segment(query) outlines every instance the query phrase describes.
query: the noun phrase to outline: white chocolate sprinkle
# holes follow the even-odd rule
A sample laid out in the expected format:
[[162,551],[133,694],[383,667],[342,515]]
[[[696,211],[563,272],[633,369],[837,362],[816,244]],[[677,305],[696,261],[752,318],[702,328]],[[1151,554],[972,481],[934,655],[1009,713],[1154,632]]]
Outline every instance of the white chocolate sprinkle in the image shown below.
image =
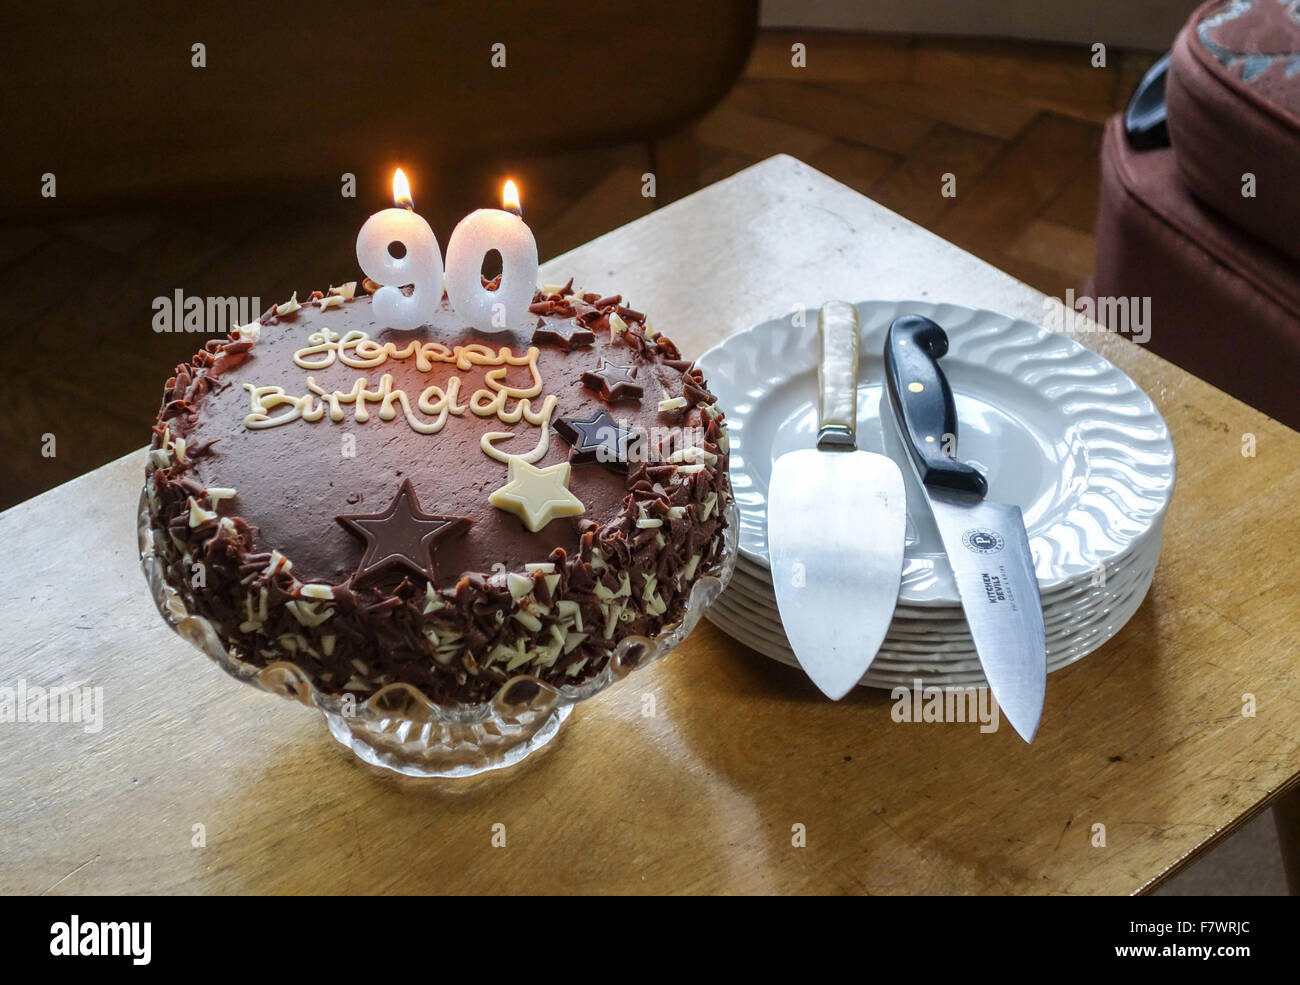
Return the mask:
[[636,527],[640,529],[653,529],[662,527],[663,523],[662,519],[651,518],[647,515],[646,510],[644,505],[639,505],[640,516],[636,522]]
[[561,600],[555,605],[562,621],[572,621],[576,629],[580,632],[583,630],[580,604],[575,601],[571,600]]
[[539,619],[527,612],[521,609],[513,614],[513,618],[532,632],[539,632],[542,628],[542,624]]
[[667,412],[684,408],[688,405],[685,397],[681,396],[662,399],[658,404],[658,410],[661,412]]
[[282,317],[298,311],[301,307],[297,299],[296,290],[288,301],[276,306],[275,310],[277,315]]
[[534,588],[534,581],[530,578],[515,572],[511,572],[506,575],[507,586],[513,599],[517,601],[532,592]]
[[685,462],[690,463],[703,462],[711,465],[717,463],[717,456],[705,449],[693,445],[673,451],[665,460],[670,463],[676,463]]
[[239,625],[240,632],[247,633],[260,629],[265,622],[267,617],[268,594],[266,589],[262,588],[259,593],[259,607],[255,611],[252,595],[245,595],[245,613],[248,618]]
[[628,330],[628,325],[616,311],[609,316],[610,340],[612,342],[616,340],[618,336],[624,333]]
[[189,497],[189,504],[190,508],[189,525],[192,528],[196,528],[206,522],[212,521],[217,519],[217,513],[201,508],[193,497]]
[[214,510],[222,500],[234,498],[238,493],[234,488],[226,487],[210,487],[204,490],[210,501]]
[[694,554],[684,569],[684,576],[686,580],[692,579],[699,564],[701,559],[701,554]]
[[271,557],[266,568],[263,573],[268,576],[273,576],[281,571],[287,572],[291,571],[293,566],[291,561],[290,561],[276,549],[272,549]]
[[626,606],[626,603],[621,603],[616,606],[607,606],[606,610],[607,618],[602,636],[606,639],[612,639],[614,631],[620,618]]
[[286,607],[299,623],[305,626],[318,626],[332,617],[334,611],[332,607],[321,607],[321,603],[295,600],[286,603]]
[[552,643],[537,648],[532,657],[534,663],[540,667],[550,667],[562,652],[562,643]]
[[509,661],[506,667],[507,671],[515,669],[531,659],[531,655],[528,651],[523,649],[521,640],[519,644],[521,652]]
[[716,505],[718,497],[716,492],[711,492],[701,505],[701,521],[707,521]]

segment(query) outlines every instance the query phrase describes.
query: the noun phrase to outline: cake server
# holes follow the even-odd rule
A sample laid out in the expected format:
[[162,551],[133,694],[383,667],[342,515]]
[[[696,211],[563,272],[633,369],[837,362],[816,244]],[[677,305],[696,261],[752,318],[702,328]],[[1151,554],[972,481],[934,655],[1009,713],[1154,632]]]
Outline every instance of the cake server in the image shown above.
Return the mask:
[[819,312],[819,427],[817,447],[787,452],[774,462],[768,496],[768,537],[771,574],[782,625],[800,665],[828,698],[840,699],[861,679],[882,643],[896,607],[902,567],[906,518],[905,490],[900,469],[890,458],[856,448],[856,426],[859,330],[856,308],[846,302],[829,302]]
[[948,350],[948,339],[940,325],[920,315],[904,315],[892,321],[886,336],[885,359],[888,390],[903,441],[908,448],[927,497],[953,573],[980,664],[1004,716],[1027,742],[1033,739],[1039,723],[1045,695],[1046,643],[1039,588],[1020,507],[986,500],[987,484],[983,474],[955,457],[957,418],[954,397],[938,361]]

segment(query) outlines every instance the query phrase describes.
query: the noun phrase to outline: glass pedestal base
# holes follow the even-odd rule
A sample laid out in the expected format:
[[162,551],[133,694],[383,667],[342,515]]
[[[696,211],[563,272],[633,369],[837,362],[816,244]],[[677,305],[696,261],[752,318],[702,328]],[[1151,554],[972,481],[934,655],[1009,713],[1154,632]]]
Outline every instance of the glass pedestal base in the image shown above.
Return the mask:
[[398,718],[388,719],[375,723],[325,712],[331,736],[361,760],[371,765],[415,778],[463,778],[514,766],[549,742],[572,712],[573,705],[562,705],[510,722],[494,720],[472,725],[450,725],[433,722],[420,723]]

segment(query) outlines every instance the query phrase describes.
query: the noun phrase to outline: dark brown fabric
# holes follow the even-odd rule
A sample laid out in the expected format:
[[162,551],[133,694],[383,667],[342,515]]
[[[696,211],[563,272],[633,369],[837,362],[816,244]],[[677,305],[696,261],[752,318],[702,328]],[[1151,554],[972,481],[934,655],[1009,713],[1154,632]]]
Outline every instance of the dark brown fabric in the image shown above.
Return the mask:
[[[428,189],[424,198],[445,197],[435,182],[455,183],[467,168],[485,161],[557,153],[598,152],[618,143],[658,139],[689,126],[731,89],[751,49],[757,22],[757,0],[673,1],[645,5],[609,0],[580,4],[484,0],[468,3],[281,4],[255,0],[147,5],[129,0],[97,0],[92,4],[6,3],[0,40],[5,82],[4,154],[0,154],[0,214],[48,218],[124,203],[199,200],[216,195],[339,195],[340,174],[355,173],[360,187],[387,188],[394,166],[407,163]],[[57,198],[41,197],[41,175],[57,175]],[[195,44],[204,44],[204,67],[195,67]]]
[[1123,136],[1122,120],[1116,116],[1107,127],[1102,152],[1102,177],[1096,270],[1088,292],[1094,297],[1151,297],[1151,348],[1180,366],[1293,427],[1300,427],[1300,286],[1300,264],[1236,229],[1194,199],[1180,179],[1175,150],[1133,151]]
[[[1236,225],[1300,261],[1300,107],[1300,0],[1212,0],[1195,13],[1175,42],[1166,92],[1169,129],[1181,174],[1192,192]],[[1255,175],[1255,198],[1243,196],[1243,175]]]

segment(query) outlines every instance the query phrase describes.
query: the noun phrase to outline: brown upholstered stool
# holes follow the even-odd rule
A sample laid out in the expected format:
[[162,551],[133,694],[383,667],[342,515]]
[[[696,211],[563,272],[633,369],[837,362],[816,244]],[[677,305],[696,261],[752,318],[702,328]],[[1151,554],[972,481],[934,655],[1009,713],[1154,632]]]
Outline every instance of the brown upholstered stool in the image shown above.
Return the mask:
[[[1169,128],[1181,176],[1194,195],[1232,223],[1300,263],[1300,0],[1215,0],[1197,10],[1174,44],[1166,94]],[[1254,195],[1242,195],[1245,175],[1254,176]]]
[[[1295,428],[1300,423],[1300,147],[1300,0],[1215,0],[1199,9],[1176,41],[1165,89],[1170,147],[1136,150],[1118,116],[1109,123],[1104,139],[1095,272],[1087,292],[1096,298],[1151,298],[1151,348],[1176,363]],[[1246,172],[1254,176],[1255,197],[1242,196]]]

